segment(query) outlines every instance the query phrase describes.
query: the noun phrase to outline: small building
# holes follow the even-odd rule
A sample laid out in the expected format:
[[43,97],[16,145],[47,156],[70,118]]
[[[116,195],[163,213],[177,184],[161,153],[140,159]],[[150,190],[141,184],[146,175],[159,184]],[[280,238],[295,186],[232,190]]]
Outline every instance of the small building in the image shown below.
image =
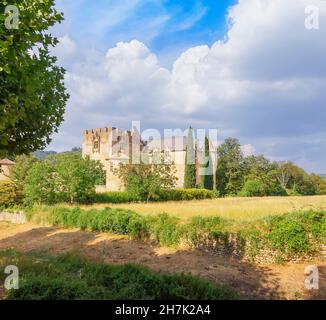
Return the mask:
[[12,169],[15,164],[14,162],[8,159],[4,159],[0,160],[0,181],[6,180],[10,180],[10,174]]

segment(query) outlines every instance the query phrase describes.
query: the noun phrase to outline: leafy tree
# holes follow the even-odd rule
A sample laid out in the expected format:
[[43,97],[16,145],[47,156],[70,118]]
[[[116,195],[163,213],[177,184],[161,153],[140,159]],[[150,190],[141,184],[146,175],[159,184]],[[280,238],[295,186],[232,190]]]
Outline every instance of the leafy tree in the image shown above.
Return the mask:
[[227,138],[223,144],[218,147],[217,152],[217,169],[216,173],[217,189],[221,196],[230,195],[236,195],[242,189],[243,183],[243,155],[240,144],[238,140],[233,138]]
[[209,144],[209,140],[207,136],[205,137],[204,156],[204,160],[202,165],[201,166],[200,171],[201,169],[200,176],[200,186],[205,189],[212,190],[214,189],[213,168],[213,164],[210,152]]
[[287,188],[291,175],[291,171],[292,163],[283,161],[284,162],[277,162],[276,164],[277,168],[276,172],[276,176],[280,184],[283,188]]
[[15,164],[11,172],[11,177],[13,181],[16,185],[18,189],[22,191],[24,186],[25,180],[27,176],[29,171],[37,160],[33,155],[20,155],[15,157]]
[[24,200],[25,204],[30,205],[35,203],[44,204],[53,204],[56,202],[55,181],[55,172],[53,167],[46,161],[41,161],[35,163],[29,171],[25,180],[24,191]]
[[261,181],[257,180],[247,180],[244,185],[242,190],[240,194],[243,196],[248,197],[259,197],[266,196],[266,193],[265,186]]
[[314,185],[313,181],[308,173],[303,169],[292,163],[288,163],[288,170],[290,177],[287,186],[291,191],[292,192],[297,193],[303,195],[313,195],[316,193],[316,189]]
[[59,155],[50,156],[44,161],[37,161],[28,172],[24,188],[25,201],[27,204],[40,203],[51,204],[62,201],[72,203],[76,202],[85,203],[91,200],[95,193],[95,185],[102,184],[105,180],[105,175],[102,166],[99,162],[93,161],[88,158],[83,159],[79,154],[69,153],[57,154]]
[[95,186],[103,184],[105,181],[105,174],[103,170],[103,166],[97,161],[92,161],[88,156],[84,159],[78,154],[70,153],[62,154],[56,157],[55,162],[57,192],[59,200],[72,203],[77,202],[85,203],[91,200],[95,193]]
[[[57,44],[57,39],[47,32],[48,29],[63,20],[63,14],[57,12],[54,7],[54,0],[13,0],[9,1],[0,0],[0,127],[0,157],[32,152],[43,148],[51,141],[50,137],[58,128],[62,121],[66,103],[68,96],[65,91],[63,80],[65,71],[56,65],[56,58],[50,55],[50,48]],[[9,29],[4,26],[4,22],[10,18],[4,14],[5,8],[8,4],[16,6],[19,10],[19,24],[17,29]]]
[[278,169],[277,164],[269,161],[268,159],[261,155],[262,156],[249,156],[244,159],[244,175],[245,185],[243,190],[245,189],[247,181],[258,181],[263,190],[260,196],[267,196],[286,195],[286,192],[279,182],[277,177]]
[[0,181],[0,210],[2,207],[6,207],[14,205],[17,201],[18,200],[17,189],[14,183],[10,181],[8,181],[4,180],[6,181]]
[[118,176],[124,184],[128,192],[148,201],[156,199],[161,190],[174,188],[177,180],[175,175],[176,171],[173,165],[165,162],[164,157],[160,157],[162,161],[143,161],[139,164],[121,164],[116,172]]
[[310,177],[314,186],[316,195],[326,195],[326,180],[320,176],[315,174],[312,174]]
[[186,152],[185,164],[184,183],[184,188],[195,188],[196,186],[196,153],[194,143],[193,135],[193,131],[191,127],[190,127],[188,131],[187,141]]

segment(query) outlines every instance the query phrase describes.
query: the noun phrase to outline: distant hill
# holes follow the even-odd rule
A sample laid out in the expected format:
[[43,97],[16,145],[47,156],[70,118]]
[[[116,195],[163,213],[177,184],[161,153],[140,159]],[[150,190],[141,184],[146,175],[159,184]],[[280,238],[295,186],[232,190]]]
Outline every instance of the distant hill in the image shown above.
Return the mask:
[[37,151],[32,154],[38,159],[41,160],[45,160],[48,156],[58,154],[74,153],[81,154],[82,150],[83,149],[79,148],[75,147],[74,149],[73,147],[71,151],[65,151],[60,153],[53,151]]
[[326,174],[319,174],[322,178],[326,179]]
[[53,155],[58,153],[54,151],[37,151],[32,154],[36,157],[36,158],[40,160],[45,160],[49,155]]

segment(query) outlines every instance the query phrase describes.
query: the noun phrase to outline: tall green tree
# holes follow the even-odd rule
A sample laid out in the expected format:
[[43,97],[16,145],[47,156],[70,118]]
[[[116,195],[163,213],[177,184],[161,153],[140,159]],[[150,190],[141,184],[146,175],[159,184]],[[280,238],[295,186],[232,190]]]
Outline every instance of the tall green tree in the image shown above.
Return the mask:
[[230,195],[236,195],[242,188],[244,183],[243,166],[244,157],[241,148],[241,146],[238,140],[234,138],[227,138],[223,144],[218,147],[217,152],[217,161],[216,182],[217,190],[221,196]]
[[55,173],[54,169],[48,162],[44,161],[37,161],[28,172],[28,174],[25,180],[24,189],[24,200],[25,204],[30,205],[35,203],[42,204],[53,204],[56,202],[55,183]]
[[286,195],[286,191],[282,186],[279,181],[278,167],[276,163],[273,163],[262,155],[256,156],[255,155],[244,158],[244,180],[245,184],[243,190],[245,195],[250,195],[250,190],[253,190],[252,195],[257,196],[269,196]]
[[[62,122],[66,103],[68,97],[63,83],[65,71],[56,65],[56,58],[50,54],[50,49],[57,44],[58,40],[49,33],[48,29],[63,20],[63,15],[55,10],[54,0],[12,0],[8,1],[0,0],[0,157],[32,152],[43,148],[51,141],[50,136],[57,131],[59,126]],[[13,23],[11,13],[4,13],[8,4],[17,8],[17,24]]]
[[99,162],[90,160],[88,157],[84,159],[80,154],[71,152],[50,156],[45,161],[37,161],[28,172],[24,185],[25,204],[39,203],[52,204],[57,202],[86,203],[90,201],[95,194],[95,186],[105,183],[105,173],[102,166]]
[[105,182],[105,173],[102,164],[98,161],[92,161],[89,157],[83,158],[81,156],[78,152],[69,152],[49,157],[48,161],[53,163],[56,174],[57,196],[61,202],[62,201],[73,203],[77,202],[82,203],[86,203],[91,200],[95,193],[95,185],[103,185]]
[[200,176],[200,184],[201,188],[212,190],[214,189],[213,167],[213,164],[210,151],[209,144],[209,140],[207,136],[205,138],[204,153],[203,151],[204,160],[202,165],[201,163],[200,171],[201,169]]
[[196,186],[196,152],[194,143],[193,130],[190,126],[188,132],[186,150],[185,166],[184,181],[184,188],[195,188]]
[[19,190],[23,191],[24,183],[29,171],[37,160],[32,154],[28,155],[22,155],[16,156],[15,160],[15,164],[11,172],[11,178]]

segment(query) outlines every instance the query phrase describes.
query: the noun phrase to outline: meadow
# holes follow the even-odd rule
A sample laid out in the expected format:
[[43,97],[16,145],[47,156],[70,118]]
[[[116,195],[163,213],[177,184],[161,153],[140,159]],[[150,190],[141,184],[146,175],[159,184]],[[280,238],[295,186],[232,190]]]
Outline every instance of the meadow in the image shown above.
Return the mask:
[[182,219],[186,219],[197,216],[205,217],[214,216],[218,216],[223,218],[241,221],[252,221],[269,216],[301,211],[307,211],[311,210],[316,211],[326,210],[326,196],[294,196],[290,197],[270,197],[248,198],[225,198],[201,200],[145,203],[109,204],[96,204],[89,206],[81,206],[86,209],[101,209],[107,207],[129,209],[145,215],[154,215],[164,213],[175,216]]

